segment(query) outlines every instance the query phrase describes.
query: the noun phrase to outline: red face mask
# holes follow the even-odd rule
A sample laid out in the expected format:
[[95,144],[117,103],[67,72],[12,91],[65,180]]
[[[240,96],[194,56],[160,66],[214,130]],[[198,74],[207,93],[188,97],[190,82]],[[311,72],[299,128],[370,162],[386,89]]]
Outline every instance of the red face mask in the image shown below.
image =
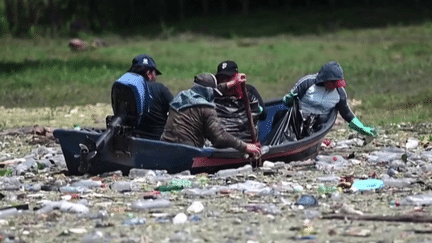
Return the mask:
[[[243,93],[240,85],[236,85],[232,87],[231,87],[229,91],[230,95],[235,97],[239,99],[242,99],[243,95]],[[240,76],[245,74],[243,74],[236,73],[233,79],[239,79],[243,78],[244,80],[244,77]]]
[[327,89],[332,90],[336,88],[345,87],[346,87],[346,83],[344,79],[340,79],[342,80],[330,81],[328,81],[324,83],[324,84],[326,88]]

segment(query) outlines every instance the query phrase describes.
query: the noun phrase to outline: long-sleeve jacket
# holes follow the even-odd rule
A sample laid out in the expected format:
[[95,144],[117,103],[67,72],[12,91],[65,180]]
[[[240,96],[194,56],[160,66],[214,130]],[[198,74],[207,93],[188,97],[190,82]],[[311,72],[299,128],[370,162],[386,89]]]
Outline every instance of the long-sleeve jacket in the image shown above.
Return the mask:
[[[244,101],[233,96],[229,95],[223,95],[225,96],[215,98],[216,109],[217,113],[220,118],[222,123],[227,131],[234,136],[244,141],[248,142],[252,141],[250,130],[248,123],[248,117],[246,113]],[[249,101],[251,109],[253,121],[254,121],[255,129],[259,128],[257,125],[259,120],[265,120],[267,116],[267,111],[264,103],[256,88],[251,85],[246,84],[246,90],[248,93]],[[222,83],[218,85],[219,89],[224,90],[228,89],[224,86],[227,83]]]
[[162,141],[185,144],[198,147],[203,147],[206,138],[212,142],[213,146],[219,148],[232,147],[242,152],[246,152],[246,143],[234,137],[226,132],[219,119],[216,112],[214,103],[212,103],[214,96],[213,89],[195,84],[192,89],[180,92],[173,100],[170,105],[170,109],[168,119],[161,137]]
[[323,66],[319,73],[308,75],[297,81],[296,85],[292,88],[291,92],[296,93],[299,98],[299,102],[300,110],[306,113],[313,114],[317,114],[321,115],[321,120],[326,120],[332,109],[336,107],[343,119],[349,122],[355,117],[354,113],[351,110],[347,102],[347,94],[344,88],[339,88],[332,90],[327,90],[324,85],[324,81],[344,79],[342,70],[338,64],[334,62],[331,62]]
[[167,115],[169,110],[169,104],[172,100],[173,96],[167,87],[162,84],[157,82],[145,81],[147,84],[153,98],[150,107],[150,111],[142,117],[140,126],[138,126],[139,131],[140,129],[139,135],[145,138],[159,140],[163,132],[164,127],[167,119]]

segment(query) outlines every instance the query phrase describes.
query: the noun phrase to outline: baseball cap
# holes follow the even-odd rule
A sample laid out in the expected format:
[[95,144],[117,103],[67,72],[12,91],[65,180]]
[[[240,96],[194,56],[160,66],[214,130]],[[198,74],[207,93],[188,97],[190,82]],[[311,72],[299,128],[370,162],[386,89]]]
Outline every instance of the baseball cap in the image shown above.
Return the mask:
[[213,90],[221,96],[222,96],[222,94],[217,88],[217,82],[216,78],[213,74],[209,73],[205,73],[195,76],[194,81],[194,83],[195,83],[205,87],[209,87],[213,88]]
[[237,64],[233,61],[231,61],[227,60],[222,62],[218,65],[217,70],[216,76],[219,75],[223,74],[226,75],[231,76],[238,72],[238,68]]
[[162,74],[156,67],[156,64],[154,60],[151,56],[145,54],[141,54],[137,56],[132,60],[132,66],[145,66],[155,70],[158,76]]

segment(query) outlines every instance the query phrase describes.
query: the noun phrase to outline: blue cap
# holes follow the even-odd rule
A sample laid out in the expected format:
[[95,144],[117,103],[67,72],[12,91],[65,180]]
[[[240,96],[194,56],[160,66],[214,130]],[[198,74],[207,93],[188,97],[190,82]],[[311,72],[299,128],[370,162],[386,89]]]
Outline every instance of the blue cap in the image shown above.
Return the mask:
[[154,60],[151,56],[145,54],[141,54],[137,56],[132,60],[132,66],[145,66],[155,70],[158,76],[162,74],[156,67],[156,64]]

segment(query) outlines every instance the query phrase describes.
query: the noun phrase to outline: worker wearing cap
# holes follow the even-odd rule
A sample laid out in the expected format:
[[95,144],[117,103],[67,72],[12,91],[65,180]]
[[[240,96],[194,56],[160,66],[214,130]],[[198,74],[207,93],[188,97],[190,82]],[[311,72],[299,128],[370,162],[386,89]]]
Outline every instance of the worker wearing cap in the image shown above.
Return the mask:
[[[197,147],[203,147],[206,139],[210,140],[214,147],[221,148],[231,147],[240,151],[256,155],[260,154],[260,148],[253,144],[247,144],[226,132],[217,115],[213,101],[215,97],[222,95],[221,90],[218,89],[216,79],[214,75],[209,73],[206,73],[195,76],[194,83],[191,89],[182,91],[174,97],[170,105],[170,109],[168,119],[161,138],[162,141],[184,144]],[[224,87],[228,88],[242,81],[233,81]]]
[[358,118],[354,114],[349,107],[347,101],[347,94],[344,88],[346,85],[342,68],[339,63],[332,61],[325,64],[318,73],[305,76],[299,80],[289,93],[283,97],[284,103],[288,106],[292,106],[295,97],[299,97],[299,107],[303,114],[312,114],[319,115],[320,121],[323,122],[327,121],[332,109],[336,108],[344,120],[348,122],[350,128],[364,135],[375,136],[376,132],[372,127],[364,126]]
[[151,56],[145,54],[141,54],[132,59],[132,65],[128,72],[136,73],[144,77],[145,83],[146,81],[153,99],[150,104],[150,111],[144,114],[138,127],[138,136],[150,139],[159,140],[166,122],[169,109],[169,104],[173,98],[173,96],[169,89],[161,83],[156,82],[156,76],[162,74],[157,68],[155,61]]
[[[251,142],[252,140],[250,128],[248,125],[248,117],[246,113],[244,101],[242,99],[242,93],[239,85],[235,85],[224,92],[223,96],[215,98],[216,110],[226,130],[235,137],[247,142]],[[259,120],[265,120],[267,116],[267,111],[264,103],[260,95],[254,86],[246,83],[246,92],[247,90],[255,129],[259,129],[257,125]],[[230,81],[240,78],[246,78],[244,74],[239,76],[237,63],[227,60],[220,63],[217,68],[217,72],[215,75],[218,82],[218,87],[221,87]]]

